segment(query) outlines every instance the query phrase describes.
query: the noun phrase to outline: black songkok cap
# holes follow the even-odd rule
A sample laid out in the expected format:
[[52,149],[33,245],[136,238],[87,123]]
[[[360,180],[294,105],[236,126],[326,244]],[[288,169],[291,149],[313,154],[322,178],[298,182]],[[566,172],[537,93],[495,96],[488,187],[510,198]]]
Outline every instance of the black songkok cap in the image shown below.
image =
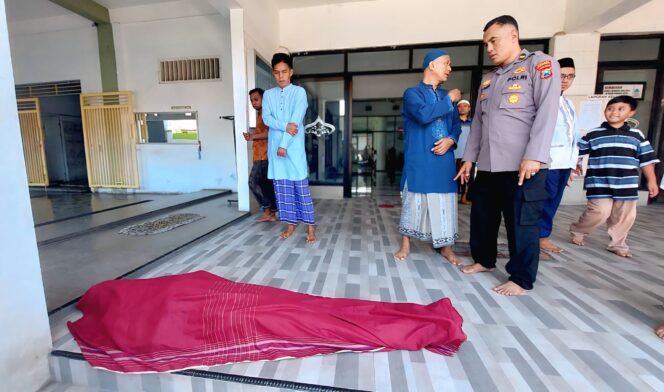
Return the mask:
[[572,58],[566,57],[567,58],[562,58],[558,60],[559,64],[561,68],[566,67],[568,67],[575,68],[574,61]]

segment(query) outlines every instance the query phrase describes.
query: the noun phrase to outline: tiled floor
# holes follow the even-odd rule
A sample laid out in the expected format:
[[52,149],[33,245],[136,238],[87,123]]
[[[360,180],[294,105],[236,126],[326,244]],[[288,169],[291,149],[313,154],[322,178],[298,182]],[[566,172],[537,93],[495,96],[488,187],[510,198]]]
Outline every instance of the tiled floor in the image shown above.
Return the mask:
[[87,386],[80,386],[69,384],[52,382],[48,384],[43,386],[38,392],[107,392],[103,390]]
[[143,194],[114,194],[59,192],[47,192],[35,190],[30,190],[33,218],[35,225],[42,225],[50,222],[67,219],[104,210],[119,208],[126,206],[150,201],[153,195]]
[[60,241],[119,221],[146,215],[169,208],[190,204],[230,194],[228,190],[206,190],[196,192],[177,194],[138,194],[134,195],[117,193],[109,194],[91,193],[61,193],[36,196],[34,191],[31,191],[31,202],[36,235],[39,246]]
[[390,181],[387,172],[381,171],[370,175],[366,173],[358,174],[353,174],[351,190],[353,197],[388,197],[390,196],[399,197],[400,193],[400,180],[401,174],[400,172],[396,173],[393,181]]
[[[170,257],[134,277],[151,277],[203,269],[234,280],[278,287],[318,295],[388,301],[426,303],[448,296],[465,319],[464,327],[469,339],[455,357],[445,357],[427,352],[351,353],[269,362],[245,363],[215,367],[209,370],[240,375],[365,390],[388,391],[609,391],[664,391],[664,344],[651,331],[658,321],[664,321],[664,204],[639,208],[639,215],[629,240],[635,258],[626,260],[605,251],[606,233],[600,231],[588,239],[586,247],[577,247],[566,242],[566,228],[583,210],[577,206],[562,207],[555,224],[555,239],[566,251],[542,262],[535,290],[523,297],[509,298],[495,295],[490,289],[506,278],[502,261],[495,273],[466,276],[447,263],[426,244],[416,243],[408,262],[395,263],[391,255],[398,243],[397,227],[399,208],[378,208],[385,204],[399,204],[396,198],[359,198],[346,201],[320,200],[316,205],[320,241],[311,246],[305,244],[303,231],[283,242],[276,239],[281,226],[274,224],[256,224],[247,219]],[[113,388],[133,380],[139,390],[161,391],[173,390],[166,377],[155,383],[156,375],[120,375],[92,369],[80,361],[69,363],[63,358],[52,358],[52,370],[57,378],[95,386]],[[75,311],[67,310],[51,317],[55,349],[77,352],[78,348],[66,330],[64,321],[80,317]],[[177,391],[224,391],[193,377],[189,382],[179,381]],[[460,215],[461,242],[468,240],[468,208],[462,207]]]
[[[48,310],[52,311],[82,295],[85,290],[93,284],[110,279],[114,279],[148,263],[246,214],[237,210],[237,205],[228,203],[228,199],[236,199],[236,195],[230,193],[224,196],[183,207],[176,213],[195,213],[205,218],[166,232],[147,236],[131,236],[118,233],[123,227],[162,217],[177,212],[173,211],[160,213],[160,209],[193,200],[193,195],[171,195],[170,199],[162,196],[154,201],[154,205],[144,203],[71,220],[50,224],[37,229],[49,229],[54,233],[65,232],[70,228],[80,230],[73,238],[40,245],[39,252]],[[114,227],[115,222],[122,222],[136,214],[141,215],[147,212],[160,214]],[[97,223],[112,226],[107,228],[98,230]],[[215,192],[198,194],[198,197],[208,197]],[[74,205],[67,211],[75,211]]]

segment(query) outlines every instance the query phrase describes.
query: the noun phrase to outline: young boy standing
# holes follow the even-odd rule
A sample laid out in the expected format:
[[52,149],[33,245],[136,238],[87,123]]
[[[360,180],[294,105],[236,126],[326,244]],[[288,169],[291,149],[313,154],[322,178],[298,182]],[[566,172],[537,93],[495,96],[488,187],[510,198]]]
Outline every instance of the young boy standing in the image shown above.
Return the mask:
[[[638,101],[632,97],[624,95],[610,99],[604,111],[606,121],[600,127],[590,130],[579,142],[579,156],[589,155],[588,166],[584,184],[587,194],[587,208],[577,222],[571,225],[572,242],[580,246],[584,246],[584,237],[589,234],[602,223],[606,222],[611,240],[607,250],[624,257],[632,257],[626,242],[627,235],[635,220],[640,178],[639,171],[640,167],[646,179],[650,198],[656,197],[659,191],[655,175],[654,164],[659,162],[650,144],[639,130],[631,128],[625,121],[634,116]],[[581,173],[580,160],[576,170]]]
[[271,62],[273,73],[277,86],[264,93],[262,114],[264,123],[269,127],[268,138],[268,177],[273,180],[280,220],[288,224],[287,228],[280,234],[280,238],[285,239],[293,234],[298,223],[302,222],[308,225],[306,241],[311,244],[316,241],[315,224],[313,203],[308,184],[308,168],[305,149],[304,120],[308,104],[305,90],[301,87],[290,84],[293,73],[293,63],[290,55],[283,53],[277,53],[273,57]]

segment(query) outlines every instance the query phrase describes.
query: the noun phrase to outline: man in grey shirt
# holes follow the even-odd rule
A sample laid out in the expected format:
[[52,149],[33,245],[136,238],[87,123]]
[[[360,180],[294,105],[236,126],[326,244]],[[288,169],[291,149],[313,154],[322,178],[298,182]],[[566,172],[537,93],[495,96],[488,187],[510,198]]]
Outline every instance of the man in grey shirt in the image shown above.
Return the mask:
[[493,289],[501,295],[520,295],[533,288],[539,261],[539,223],[543,202],[548,196],[545,186],[552,139],[558,111],[560,87],[560,74],[558,61],[541,52],[530,52],[520,47],[518,25],[515,19],[507,14],[491,20],[485,27],[483,39],[489,56],[496,67],[483,77],[476,104],[476,110],[464,154],[464,162],[456,176],[463,182],[468,181],[473,162],[477,163],[478,174],[473,185],[470,237],[471,254],[475,263],[463,267],[463,272],[468,274],[493,271],[496,265],[498,232],[502,214],[507,229],[510,257],[506,269],[510,276],[508,281]]

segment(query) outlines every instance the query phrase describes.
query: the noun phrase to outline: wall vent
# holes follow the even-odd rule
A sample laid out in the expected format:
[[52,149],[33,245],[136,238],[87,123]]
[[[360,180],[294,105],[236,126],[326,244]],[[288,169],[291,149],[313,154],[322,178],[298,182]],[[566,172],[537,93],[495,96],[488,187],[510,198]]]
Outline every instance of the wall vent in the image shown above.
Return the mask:
[[160,82],[164,83],[194,81],[205,80],[221,80],[220,60],[217,56],[212,58],[194,58],[180,59],[162,60],[160,63]]
[[40,97],[64,95],[73,95],[81,93],[81,84],[80,80],[67,80],[65,81],[61,81],[36,83],[16,85],[15,90],[17,98],[27,98]]

